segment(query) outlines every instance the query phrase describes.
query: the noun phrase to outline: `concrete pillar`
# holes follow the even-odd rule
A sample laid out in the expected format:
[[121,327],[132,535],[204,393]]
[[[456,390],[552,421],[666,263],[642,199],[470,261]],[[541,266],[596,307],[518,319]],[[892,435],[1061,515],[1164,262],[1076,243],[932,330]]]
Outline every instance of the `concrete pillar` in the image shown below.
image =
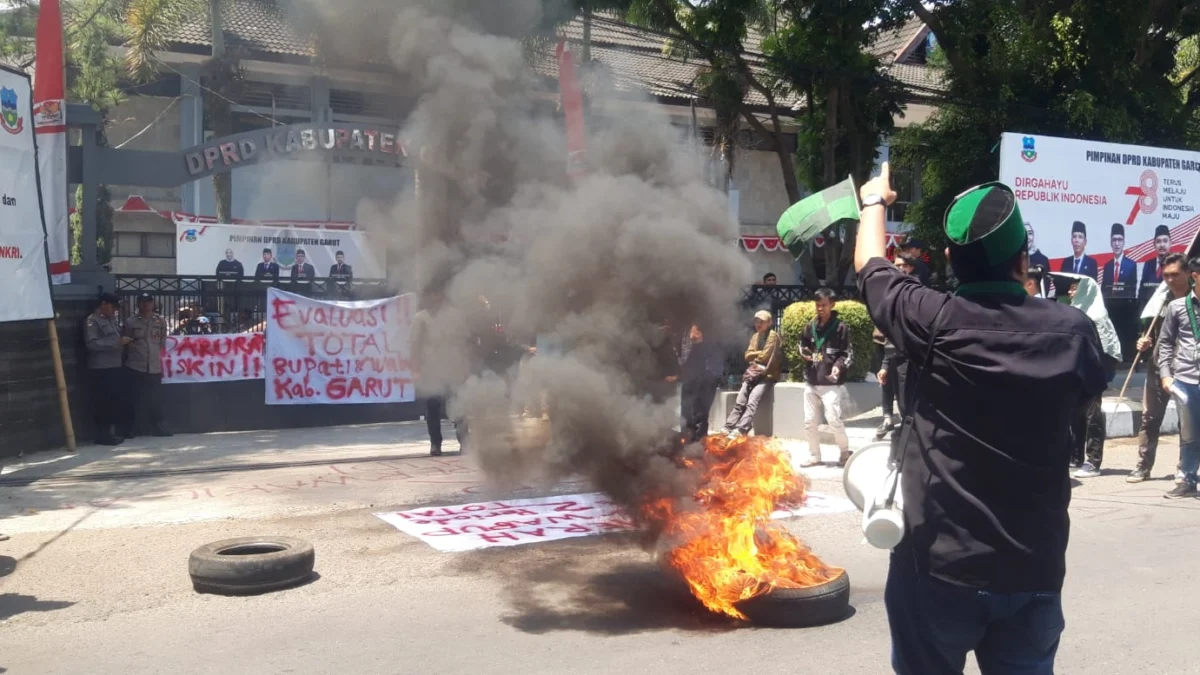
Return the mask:
[[[199,66],[186,66],[180,68],[181,75],[180,126],[181,133],[180,148],[185,149],[202,143],[204,139],[203,116],[203,101],[202,92],[199,86]],[[200,181],[193,181],[181,186],[182,207],[183,213],[200,213]]]

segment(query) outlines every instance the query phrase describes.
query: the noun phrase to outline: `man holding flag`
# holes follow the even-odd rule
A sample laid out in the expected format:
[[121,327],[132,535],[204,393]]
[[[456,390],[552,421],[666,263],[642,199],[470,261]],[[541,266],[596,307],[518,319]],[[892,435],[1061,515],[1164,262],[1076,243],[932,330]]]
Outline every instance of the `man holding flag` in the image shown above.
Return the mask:
[[1139,483],[1148,479],[1154,466],[1161,427],[1170,394],[1160,386],[1156,386],[1159,338],[1168,303],[1187,295],[1189,288],[1189,279],[1186,260],[1182,254],[1169,254],[1155,266],[1164,283],[1147,304],[1141,318],[1152,318],[1150,330],[1137,341],[1137,351],[1143,354],[1151,352],[1148,362],[1142,403],[1143,407],[1138,440],[1139,459],[1136,467],[1125,480],[1129,483]]

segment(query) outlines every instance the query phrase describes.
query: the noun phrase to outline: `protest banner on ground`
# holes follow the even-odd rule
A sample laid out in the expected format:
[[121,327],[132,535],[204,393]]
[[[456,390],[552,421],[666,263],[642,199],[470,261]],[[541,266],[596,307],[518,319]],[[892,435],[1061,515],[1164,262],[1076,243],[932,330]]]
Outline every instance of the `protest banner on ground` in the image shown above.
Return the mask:
[[161,356],[163,383],[223,382],[264,378],[265,370],[264,345],[265,333],[241,333],[235,334],[168,336]]
[[1095,278],[1105,296],[1149,301],[1161,280],[1158,262],[1168,251],[1183,252],[1200,227],[1200,201],[1200,153],[1196,152],[1007,133],[1001,139],[1000,180],[1014,189],[1030,239],[1030,265],[1043,265],[1048,271],[1082,274]]
[[272,288],[268,292],[268,311],[266,333],[266,403],[271,405],[312,404],[394,403],[414,400],[415,394],[411,370],[409,337],[416,301],[412,294],[380,300],[335,302],[316,300]]
[[[438,507],[424,507],[406,511],[374,514],[389,524],[443,552],[458,552],[490,547],[511,546],[633,530],[634,522],[605,496],[599,493],[582,494],[487,502]],[[856,510],[850,500],[809,492],[805,505],[796,510],[773,512],[773,519],[831,514]]]
[[35,146],[31,87],[29,76],[0,68],[0,160],[0,236],[0,279],[4,280],[4,300],[0,305],[0,322],[53,318],[54,313],[51,301],[50,280],[46,254],[46,235],[39,187],[38,158]]
[[[363,279],[379,279],[385,277],[383,246],[372,246],[367,234],[361,231],[308,228],[243,225],[212,225],[189,223],[177,223],[177,274],[191,276],[216,276],[226,279],[251,279],[268,276],[272,263],[281,278],[310,278],[343,280],[347,277]],[[338,273],[336,255],[339,251],[343,253],[344,268]]]

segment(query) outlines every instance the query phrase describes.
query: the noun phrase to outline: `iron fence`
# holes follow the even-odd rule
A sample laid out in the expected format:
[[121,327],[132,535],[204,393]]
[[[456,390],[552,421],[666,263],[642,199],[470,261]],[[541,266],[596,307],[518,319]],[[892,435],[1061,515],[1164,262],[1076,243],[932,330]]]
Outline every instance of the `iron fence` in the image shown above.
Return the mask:
[[308,297],[330,300],[365,300],[385,298],[396,292],[385,280],[370,279],[347,281],[316,279],[307,281],[283,279],[277,281],[223,280],[216,277],[196,277],[172,275],[116,275],[115,292],[122,301],[120,311],[122,316],[130,316],[135,311],[137,297],[147,293],[154,298],[157,311],[167,319],[170,330],[176,334],[230,333],[260,330],[266,319],[266,303],[267,289],[273,287]]

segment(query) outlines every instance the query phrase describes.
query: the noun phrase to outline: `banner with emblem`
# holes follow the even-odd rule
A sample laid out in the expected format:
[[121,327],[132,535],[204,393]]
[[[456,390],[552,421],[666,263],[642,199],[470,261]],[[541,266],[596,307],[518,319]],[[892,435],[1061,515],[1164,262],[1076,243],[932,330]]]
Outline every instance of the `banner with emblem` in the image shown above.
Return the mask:
[[177,223],[177,274],[188,276],[216,276],[229,279],[254,279],[260,271],[277,270],[280,278],[332,278],[336,280],[361,279],[380,279],[386,277],[384,247],[370,240],[367,234],[357,230],[245,225],[217,225],[194,223]]
[[38,179],[38,160],[34,137],[31,84],[27,75],[5,68],[0,70],[0,279],[4,280],[4,302],[0,303],[0,322],[53,318],[53,311],[46,254],[46,235]]
[[1052,272],[1086,275],[1095,279],[1105,296],[1149,301],[1161,281],[1159,262],[1170,252],[1183,252],[1200,228],[1200,153],[1185,150],[1126,145],[1005,132],[1001,139],[1000,180],[1014,190],[1027,229],[1031,265],[1042,265]]

